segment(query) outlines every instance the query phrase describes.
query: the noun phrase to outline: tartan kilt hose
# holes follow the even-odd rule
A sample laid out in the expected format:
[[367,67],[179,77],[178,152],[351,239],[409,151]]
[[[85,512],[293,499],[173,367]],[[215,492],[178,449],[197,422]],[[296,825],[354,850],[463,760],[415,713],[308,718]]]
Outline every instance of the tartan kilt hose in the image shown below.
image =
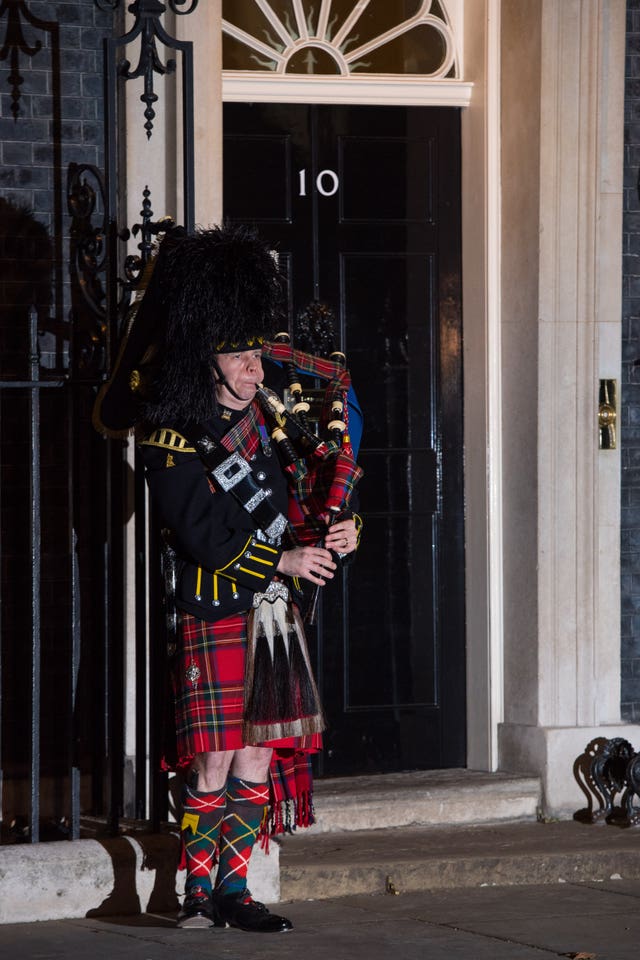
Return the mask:
[[[178,648],[172,662],[172,693],[174,698],[177,765],[183,767],[196,753],[238,750],[244,746],[243,729],[245,662],[247,643],[247,615],[243,613],[214,622],[204,621],[182,611]],[[269,741],[263,745],[273,747],[280,756],[299,750],[314,752],[321,748],[321,738],[318,734]]]

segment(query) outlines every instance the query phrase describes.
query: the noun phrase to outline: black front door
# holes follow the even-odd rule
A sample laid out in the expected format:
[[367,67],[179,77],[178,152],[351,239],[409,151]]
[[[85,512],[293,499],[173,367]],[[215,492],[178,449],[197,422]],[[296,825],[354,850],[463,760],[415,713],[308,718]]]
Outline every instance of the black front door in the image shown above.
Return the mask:
[[365,417],[359,461],[366,474],[358,489],[365,530],[355,566],[325,590],[318,624],[309,637],[329,725],[319,769],[325,775],[465,765],[465,708],[460,261],[459,111],[455,109],[271,104],[226,104],[224,118],[224,214],[230,220],[255,223],[263,237],[277,247],[289,278],[290,322],[313,299],[329,304],[338,319],[339,337]]

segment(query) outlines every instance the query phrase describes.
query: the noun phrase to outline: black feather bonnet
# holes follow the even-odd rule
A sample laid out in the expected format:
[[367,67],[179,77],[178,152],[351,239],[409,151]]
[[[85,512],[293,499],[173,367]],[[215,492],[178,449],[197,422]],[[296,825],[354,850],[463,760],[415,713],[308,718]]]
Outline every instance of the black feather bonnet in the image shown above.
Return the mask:
[[148,425],[165,426],[208,419],[215,412],[215,385],[212,360],[216,353],[249,349],[269,338],[277,328],[282,294],[282,284],[275,256],[252,229],[242,226],[224,225],[187,235],[182,228],[173,227],[162,241],[152,273],[129,330],[113,374],[100,396],[93,422],[107,433],[125,431],[142,422]]

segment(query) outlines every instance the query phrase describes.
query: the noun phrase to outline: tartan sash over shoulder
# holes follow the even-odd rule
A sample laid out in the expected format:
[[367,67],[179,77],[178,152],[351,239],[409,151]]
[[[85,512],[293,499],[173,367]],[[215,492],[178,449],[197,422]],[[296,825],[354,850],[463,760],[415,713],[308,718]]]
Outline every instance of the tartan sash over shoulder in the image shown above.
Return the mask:
[[254,400],[250,406],[245,416],[241,419],[222,436],[220,440],[221,445],[230,453],[237,452],[245,459],[249,460],[256,450],[259,442],[259,433],[257,428],[265,423],[262,413]]
[[355,460],[349,433],[347,394],[352,383],[348,371],[334,362],[299,351],[286,344],[264,343],[263,354],[275,361],[292,363],[299,371],[326,381],[320,427],[321,434],[329,422],[332,401],[338,398],[342,399],[345,421],[347,425],[341,447],[331,440],[323,441],[311,455],[287,467],[290,478],[289,513],[289,527],[293,540],[299,544],[316,543],[326,530],[328,516],[332,513],[339,513],[347,509],[355,486],[364,473]]

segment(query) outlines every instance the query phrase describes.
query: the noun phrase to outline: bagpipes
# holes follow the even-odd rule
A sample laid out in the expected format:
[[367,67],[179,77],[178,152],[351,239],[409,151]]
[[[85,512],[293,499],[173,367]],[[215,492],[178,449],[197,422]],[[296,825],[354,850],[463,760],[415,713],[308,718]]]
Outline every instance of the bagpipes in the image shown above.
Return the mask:
[[[282,364],[286,377],[291,404],[289,408],[272,390],[262,385],[258,389],[259,402],[274,423],[271,435],[278,447],[290,480],[289,527],[295,545],[321,544],[329,527],[339,519],[351,516],[351,502],[355,487],[363,474],[355,459],[361,433],[362,416],[353,391],[344,355],[332,350],[328,358],[318,357],[292,348],[287,333],[280,333],[262,349],[265,356]],[[314,433],[310,425],[310,404],[300,383],[300,373],[324,381],[320,409],[317,415],[318,433]],[[308,622],[313,622],[318,595],[317,589],[307,616]]]
[[342,362],[319,358],[295,349],[282,341],[264,344],[263,355],[282,363],[288,376],[302,372],[326,381],[316,435],[308,424],[308,401],[302,400],[302,389],[297,379],[290,391],[294,401],[291,410],[274,391],[262,384],[257,390],[261,405],[275,423],[271,434],[281,454],[292,488],[289,517],[291,534],[296,545],[315,544],[323,538],[329,524],[349,512],[353,492],[364,471],[356,463],[349,423],[354,412],[360,420],[360,412],[351,389],[350,377]]
[[[354,394],[343,354],[334,352],[326,359],[292,348],[288,334],[281,333],[263,346],[263,356],[279,365],[284,372],[289,394],[288,404],[270,386],[259,384],[257,396],[289,479],[289,532],[294,545],[321,545],[329,527],[339,519],[351,516],[351,502],[355,487],[363,474],[355,459],[361,433],[362,416]],[[294,606],[288,603],[288,591],[285,585],[275,581],[264,595],[257,595],[249,621],[246,685],[248,696],[245,711],[245,740],[249,743],[320,732],[324,727],[324,718],[310,663],[302,621]],[[316,396],[314,391],[303,391],[300,374],[325,382],[318,415],[313,417],[309,396]],[[316,585],[305,618],[306,623],[314,624],[321,587]],[[314,432],[311,422],[317,419],[318,431]],[[285,587],[286,598],[278,595],[281,587]]]

